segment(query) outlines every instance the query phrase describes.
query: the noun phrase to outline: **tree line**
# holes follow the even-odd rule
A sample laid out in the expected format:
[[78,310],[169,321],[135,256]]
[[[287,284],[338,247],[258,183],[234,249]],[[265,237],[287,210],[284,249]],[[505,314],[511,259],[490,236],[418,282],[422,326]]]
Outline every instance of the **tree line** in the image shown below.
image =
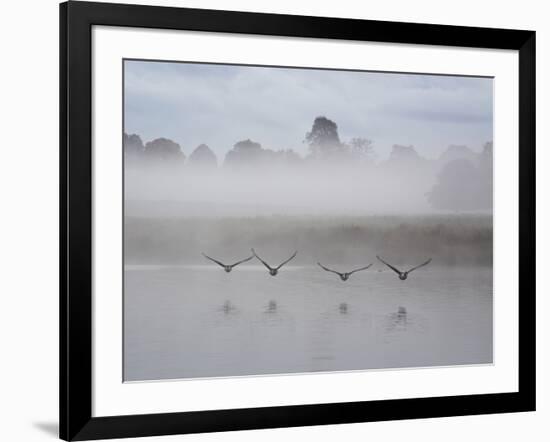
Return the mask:
[[[303,157],[291,149],[274,150],[265,148],[258,142],[248,139],[238,141],[226,154],[221,164],[224,168],[241,169],[260,167],[312,165],[345,166],[368,166],[372,169],[378,169],[385,173],[391,171],[397,177],[404,176],[434,174],[434,182],[431,190],[426,193],[427,200],[435,209],[456,210],[482,210],[492,208],[493,152],[493,144],[491,140],[484,145],[481,153],[476,153],[465,146],[450,145],[438,160],[428,160],[419,155],[413,146],[394,145],[387,161],[375,165],[375,154],[372,140],[360,136],[343,142],[339,136],[337,123],[323,116],[318,116],[314,120],[310,131],[305,134],[304,143],[308,144],[308,153]],[[211,148],[205,144],[198,145],[187,158],[179,144],[167,138],[158,138],[144,143],[139,135],[124,133],[124,151],[127,164],[147,163],[154,162],[173,165],[183,165],[204,168],[218,168],[218,158]]]
[[[304,142],[308,144],[309,152],[306,157],[302,157],[292,149],[274,150],[263,148],[261,144],[249,139],[241,140],[234,144],[232,149],[227,152],[223,162],[223,166],[230,166],[271,164],[275,161],[294,164],[309,160],[325,160],[329,161],[354,160],[373,160],[373,150],[372,141],[366,138],[353,138],[347,142],[342,142],[339,137],[337,124],[324,116],[315,118],[311,131],[306,133]],[[167,138],[158,138],[144,144],[139,135],[124,133],[124,149],[126,156],[131,159],[146,158],[173,161],[195,165],[208,166],[213,167],[218,165],[218,159],[210,147],[205,144],[201,144],[195,148],[188,159],[179,144]]]

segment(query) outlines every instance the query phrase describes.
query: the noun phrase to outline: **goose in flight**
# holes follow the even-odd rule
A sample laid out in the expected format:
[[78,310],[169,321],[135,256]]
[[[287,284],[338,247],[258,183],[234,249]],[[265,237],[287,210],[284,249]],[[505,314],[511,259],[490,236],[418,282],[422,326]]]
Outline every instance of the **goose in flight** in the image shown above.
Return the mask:
[[395,267],[384,261],[381,257],[377,255],[377,259],[387,266],[395,272],[397,273],[400,280],[406,280],[408,276],[409,273],[413,271],[430,263],[432,260],[431,258],[429,259],[425,262],[412,268],[405,272],[401,271]]
[[322,265],[322,264],[318,262],[317,264],[323,269],[326,271],[334,273],[338,275],[342,281],[347,281],[352,274],[359,271],[365,270],[372,266],[372,263],[367,266],[353,270],[349,272],[339,272],[328,268]]
[[204,253],[202,253],[203,256],[213,262],[219,265],[224,268],[225,272],[229,273],[230,272],[231,272],[234,267],[240,264],[251,260],[251,259],[255,256],[253,255],[245,259],[239,261],[235,263],[228,265],[208,256]]
[[263,260],[258,256],[253,248],[251,250],[254,256],[263,263],[266,268],[268,269],[271,276],[275,276],[277,275],[280,268],[284,265],[290,261],[297,255],[297,251],[295,251],[293,255],[289,258],[276,267],[272,267]]

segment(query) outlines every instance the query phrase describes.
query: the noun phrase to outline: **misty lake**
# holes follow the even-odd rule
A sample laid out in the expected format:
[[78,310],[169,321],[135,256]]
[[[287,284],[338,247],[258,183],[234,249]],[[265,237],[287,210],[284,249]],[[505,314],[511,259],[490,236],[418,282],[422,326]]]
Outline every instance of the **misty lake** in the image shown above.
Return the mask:
[[414,272],[406,281],[400,281],[392,270],[383,270],[376,264],[369,270],[355,274],[344,283],[337,276],[312,266],[285,266],[276,277],[271,277],[263,266],[244,264],[227,273],[215,265],[157,266],[125,265],[124,330],[125,381],[269,374],[493,363],[492,271],[490,267],[470,268],[432,265]]

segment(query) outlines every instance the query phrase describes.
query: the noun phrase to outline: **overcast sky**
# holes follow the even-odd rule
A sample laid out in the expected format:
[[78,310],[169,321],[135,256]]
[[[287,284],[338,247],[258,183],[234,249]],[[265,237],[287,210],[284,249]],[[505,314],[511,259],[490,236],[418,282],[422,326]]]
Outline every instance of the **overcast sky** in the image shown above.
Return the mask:
[[187,156],[198,144],[207,143],[220,158],[238,141],[249,138],[271,149],[293,149],[301,154],[307,153],[307,146],[303,141],[315,117],[323,115],[337,123],[341,140],[346,141],[354,137],[364,137],[373,140],[378,159],[386,158],[393,144],[413,145],[422,156],[435,159],[450,144],[466,145],[479,152],[483,144],[493,139],[493,79],[480,78],[321,70],[157,62],[125,61],[125,132],[139,134],[145,142],[158,137],[170,138],[180,144]]

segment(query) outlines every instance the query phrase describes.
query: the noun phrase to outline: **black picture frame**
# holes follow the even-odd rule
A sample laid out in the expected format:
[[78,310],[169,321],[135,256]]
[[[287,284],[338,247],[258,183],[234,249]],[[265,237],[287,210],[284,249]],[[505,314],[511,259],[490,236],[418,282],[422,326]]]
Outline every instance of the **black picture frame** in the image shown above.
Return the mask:
[[[60,438],[67,440],[82,440],[330,424],[527,411],[535,410],[535,93],[535,31],[484,28],[253,13],[84,2],[63,2],[60,6],[60,346]],[[519,330],[519,392],[505,393],[272,407],[104,417],[92,417],[92,86],[91,29],[95,25],[284,36],[515,50],[519,55]]]

